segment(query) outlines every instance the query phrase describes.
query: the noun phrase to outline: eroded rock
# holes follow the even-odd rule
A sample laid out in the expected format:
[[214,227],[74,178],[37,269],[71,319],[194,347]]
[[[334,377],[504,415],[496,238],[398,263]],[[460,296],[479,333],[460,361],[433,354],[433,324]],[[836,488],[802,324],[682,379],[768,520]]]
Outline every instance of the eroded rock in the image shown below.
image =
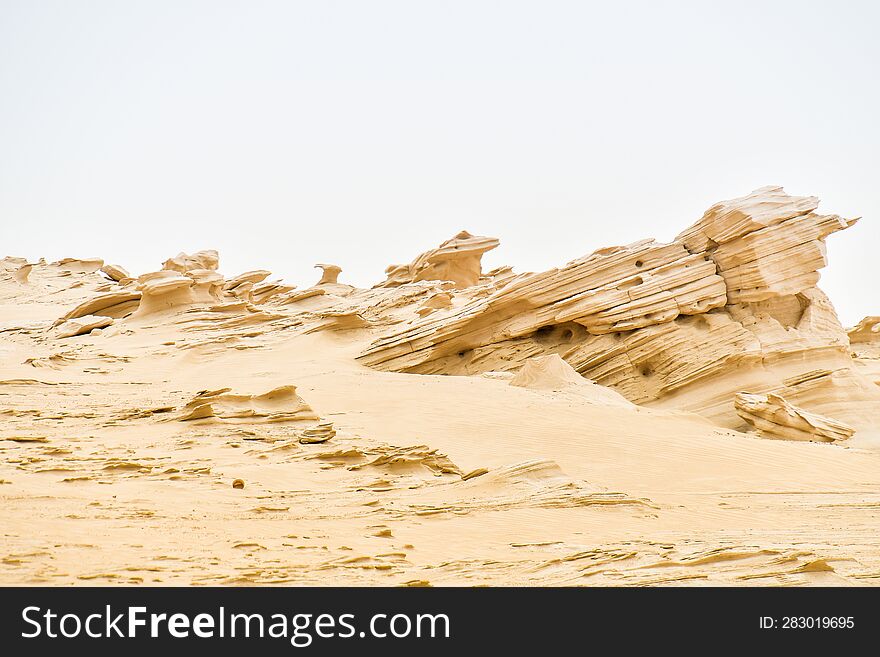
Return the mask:
[[96,329],[101,329],[113,324],[113,320],[111,317],[91,315],[87,315],[77,318],[68,320],[59,325],[56,329],[56,336],[59,338],[67,338],[87,334]]
[[780,396],[773,394],[764,395],[744,393],[738,393],[735,398],[735,406],[738,413],[764,437],[778,439],[829,442],[849,439],[856,430],[846,424],[825,416],[809,412],[790,403]]
[[229,388],[199,392],[181,411],[177,419],[183,421],[213,418],[229,422],[244,421],[250,424],[257,421],[268,422],[289,422],[316,421],[320,418],[309,405],[296,392],[296,387],[292,385],[284,385],[259,395],[241,394],[233,394]]
[[338,283],[338,277],[342,270],[339,266],[331,264],[324,264],[320,263],[315,265],[316,268],[320,268],[322,271],[322,275],[320,279],[315,285],[326,285],[324,284],[334,285]]
[[[439,312],[418,309],[418,317],[380,336],[358,358],[365,364],[381,370],[434,374],[475,374],[516,370],[531,358],[554,354],[565,360],[578,374],[615,390],[634,403],[695,411],[730,428],[743,428],[743,421],[734,407],[734,396],[743,389],[802,398],[805,410],[822,414],[821,405],[834,409],[830,416],[862,429],[880,428],[880,389],[854,368],[849,340],[828,298],[815,286],[825,262],[824,239],[833,232],[852,226],[857,220],[817,214],[818,198],[789,196],[780,187],[765,187],[742,197],[717,203],[670,245],[647,240],[620,247],[605,248],[550,271],[515,276],[499,270],[499,280],[474,290],[460,307]],[[413,266],[392,271],[387,284],[407,285]],[[790,383],[814,369],[831,373],[794,386]]]
[[410,265],[391,265],[386,269],[387,279],[382,285],[388,287],[393,287],[412,282],[433,280],[453,282],[460,289],[478,284],[481,274],[481,258],[484,253],[497,247],[500,242],[497,238],[474,236],[466,231],[462,231],[436,248],[421,254]]
[[176,256],[167,260],[163,264],[162,269],[176,271],[182,273],[195,269],[200,269],[217,270],[219,266],[219,253],[215,250],[202,250],[190,255],[182,252]]
[[118,265],[106,264],[99,270],[112,280],[116,282],[120,282],[131,279],[132,277],[126,269]]
[[880,343],[880,316],[869,316],[862,319],[858,325],[848,330],[847,334],[851,344]]

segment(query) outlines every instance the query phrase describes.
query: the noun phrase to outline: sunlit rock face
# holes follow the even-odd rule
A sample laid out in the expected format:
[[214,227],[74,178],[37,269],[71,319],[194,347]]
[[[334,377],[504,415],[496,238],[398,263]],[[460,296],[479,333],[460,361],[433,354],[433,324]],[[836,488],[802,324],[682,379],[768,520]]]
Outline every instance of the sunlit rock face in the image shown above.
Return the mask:
[[[359,358],[376,369],[422,373],[468,374],[519,369],[528,358],[555,352],[586,378],[615,389],[631,401],[645,405],[693,410],[731,428],[750,429],[733,405],[737,393],[775,393],[797,399],[809,412],[826,413],[863,431],[880,431],[880,389],[854,366],[848,338],[829,299],[816,286],[826,261],[825,238],[852,225],[858,220],[817,213],[819,198],[790,196],[780,187],[763,187],[745,196],[717,203],[668,245],[647,240],[620,247],[605,248],[553,270],[487,282],[471,300],[434,313],[381,336]],[[873,336],[873,324],[855,329],[856,339]]]

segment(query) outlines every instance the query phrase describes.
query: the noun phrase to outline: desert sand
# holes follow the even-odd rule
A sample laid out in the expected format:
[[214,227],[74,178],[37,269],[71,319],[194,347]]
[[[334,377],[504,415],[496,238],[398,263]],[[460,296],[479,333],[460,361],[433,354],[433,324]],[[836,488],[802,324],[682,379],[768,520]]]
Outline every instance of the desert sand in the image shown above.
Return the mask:
[[510,266],[483,272],[481,256],[502,243],[463,231],[405,264],[391,265],[375,287],[360,290],[345,283],[344,263],[317,265],[315,286],[296,287],[263,270],[224,275],[217,251],[172,256],[155,271],[137,275],[100,258],[70,258],[51,263],[8,257],[0,262],[0,583],[16,585],[144,584],[149,585],[872,585],[880,580],[880,317],[870,316],[847,332],[817,284],[826,261],[824,240],[857,220],[819,213],[817,197],[792,197],[776,186],[714,205],[669,245],[648,240],[594,252],[550,271],[520,274]]

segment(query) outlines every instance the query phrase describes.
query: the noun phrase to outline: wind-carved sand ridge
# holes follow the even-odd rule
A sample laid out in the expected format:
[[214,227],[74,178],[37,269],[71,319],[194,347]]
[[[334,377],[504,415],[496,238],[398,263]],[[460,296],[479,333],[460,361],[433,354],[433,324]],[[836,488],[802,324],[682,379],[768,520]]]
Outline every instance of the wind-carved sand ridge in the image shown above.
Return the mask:
[[818,284],[827,238],[857,221],[818,213],[818,200],[767,187],[713,206],[669,245],[650,240],[602,249],[547,272],[518,274],[509,266],[483,272],[481,258],[500,240],[462,232],[404,265],[391,265],[375,288],[360,289],[345,283],[344,265],[320,263],[316,284],[300,289],[258,269],[226,277],[216,250],[177,255],[143,275],[97,258],[69,258],[52,263],[8,257],[0,261],[0,484],[3,505],[0,576],[8,584],[514,584],[518,585],[871,584],[880,581],[880,520],[880,318],[871,315],[847,332]]

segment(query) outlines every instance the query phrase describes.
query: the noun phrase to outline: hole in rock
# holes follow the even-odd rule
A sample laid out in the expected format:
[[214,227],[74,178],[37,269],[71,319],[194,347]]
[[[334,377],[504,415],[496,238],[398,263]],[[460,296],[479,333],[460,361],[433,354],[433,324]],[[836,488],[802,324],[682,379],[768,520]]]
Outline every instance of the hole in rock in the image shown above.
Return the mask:
[[640,285],[644,282],[640,275],[635,277],[624,281],[620,283],[617,287],[618,290],[626,290]]

